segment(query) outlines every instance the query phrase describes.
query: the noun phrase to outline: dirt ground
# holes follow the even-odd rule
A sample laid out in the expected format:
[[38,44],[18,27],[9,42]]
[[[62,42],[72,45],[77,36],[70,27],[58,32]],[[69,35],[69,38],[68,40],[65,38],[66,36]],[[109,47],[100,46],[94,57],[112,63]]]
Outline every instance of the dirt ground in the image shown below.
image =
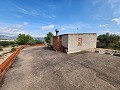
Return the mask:
[[4,47],[2,52],[1,50],[0,53],[0,64],[4,62],[12,53],[13,52],[10,52],[12,47],[10,46],[6,47]]
[[94,53],[89,53],[91,52],[85,53],[80,53],[67,55],[67,54],[60,52],[56,52],[46,47],[40,47],[37,46],[33,47],[28,47],[22,50],[21,52],[12,66],[8,71],[6,74],[5,79],[1,82],[0,86],[0,90],[120,90],[120,57],[113,56],[109,55]]
[[[11,55],[12,55],[13,52],[11,52],[12,46],[7,46],[9,47],[3,47],[3,51],[0,51],[0,64],[1,64]],[[20,47],[18,46],[13,47],[16,48],[16,49]]]

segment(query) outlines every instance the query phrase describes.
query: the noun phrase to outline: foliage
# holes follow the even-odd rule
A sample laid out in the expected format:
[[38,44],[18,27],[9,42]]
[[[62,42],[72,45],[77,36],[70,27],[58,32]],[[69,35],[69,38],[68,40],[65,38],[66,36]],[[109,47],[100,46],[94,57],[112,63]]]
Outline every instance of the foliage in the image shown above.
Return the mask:
[[120,48],[120,42],[119,42],[117,43],[116,43],[115,47]]
[[35,43],[38,44],[44,44],[44,41],[40,40],[35,40]]
[[50,31],[45,38],[44,36],[45,41],[49,46],[50,44],[50,38],[54,36]]
[[18,46],[18,44],[12,44],[12,47]]
[[30,35],[20,34],[19,33],[17,40],[16,38],[16,43],[20,45],[26,44],[33,40],[34,40]]
[[30,45],[35,45],[36,43],[34,39],[32,40],[30,40],[26,43]]
[[0,47],[0,51],[3,51],[3,47],[1,45]]
[[104,48],[108,47],[113,48],[120,48],[120,36],[119,35],[106,33],[106,34],[99,35],[97,39],[98,39],[97,46],[98,47]]
[[16,51],[16,48],[12,47],[11,49],[11,53],[12,52]]
[[0,46],[7,47],[5,46],[9,46],[15,44],[15,42],[13,41],[0,41]]

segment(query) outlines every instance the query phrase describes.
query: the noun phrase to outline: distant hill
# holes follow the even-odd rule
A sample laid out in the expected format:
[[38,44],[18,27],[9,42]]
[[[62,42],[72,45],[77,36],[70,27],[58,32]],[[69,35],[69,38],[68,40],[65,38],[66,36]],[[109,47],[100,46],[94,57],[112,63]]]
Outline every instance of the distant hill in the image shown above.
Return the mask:
[[14,40],[18,37],[16,36],[12,36],[0,35],[0,40]]
[[44,37],[34,37],[34,39],[39,40],[44,40]]
[[[10,36],[4,35],[0,35],[0,40],[14,40],[18,37],[16,36]],[[42,37],[32,37],[35,39],[40,40],[44,40],[44,38]]]

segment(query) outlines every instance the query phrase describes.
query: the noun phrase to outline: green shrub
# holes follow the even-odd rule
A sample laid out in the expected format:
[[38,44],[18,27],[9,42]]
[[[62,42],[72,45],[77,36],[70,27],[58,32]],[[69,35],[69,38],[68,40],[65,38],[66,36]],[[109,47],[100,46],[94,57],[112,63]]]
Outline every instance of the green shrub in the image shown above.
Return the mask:
[[13,44],[12,47],[18,46],[18,44]]
[[35,40],[30,40],[26,43],[30,45],[35,45],[36,44]]
[[35,40],[35,43],[38,44],[44,44],[44,41],[40,40]]
[[50,32],[49,31],[46,37],[44,37],[44,39],[48,46],[50,45],[50,41],[51,37],[55,36]]
[[1,45],[0,47],[0,51],[3,51],[3,49]]
[[105,34],[99,35],[97,38],[98,42],[97,43],[97,47],[99,48],[103,48],[116,49],[120,49],[120,35],[115,34],[111,34],[107,33]]
[[15,42],[13,41],[0,41],[0,46],[7,47],[5,46],[9,46],[15,44]]
[[31,35],[19,34],[17,40],[16,38],[16,42],[19,46],[20,45],[31,43],[31,40],[34,40],[33,37],[29,36]]
[[11,53],[12,52],[16,51],[16,48],[12,47],[11,49]]
[[116,43],[115,47],[118,48],[120,48],[120,42]]

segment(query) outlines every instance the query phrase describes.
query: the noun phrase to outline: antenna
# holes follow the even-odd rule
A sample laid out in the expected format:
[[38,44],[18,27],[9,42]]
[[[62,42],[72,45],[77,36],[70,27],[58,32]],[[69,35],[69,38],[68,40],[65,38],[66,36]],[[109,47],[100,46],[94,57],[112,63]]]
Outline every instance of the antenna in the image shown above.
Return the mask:
[[79,34],[78,30],[78,26],[77,29],[77,31]]

